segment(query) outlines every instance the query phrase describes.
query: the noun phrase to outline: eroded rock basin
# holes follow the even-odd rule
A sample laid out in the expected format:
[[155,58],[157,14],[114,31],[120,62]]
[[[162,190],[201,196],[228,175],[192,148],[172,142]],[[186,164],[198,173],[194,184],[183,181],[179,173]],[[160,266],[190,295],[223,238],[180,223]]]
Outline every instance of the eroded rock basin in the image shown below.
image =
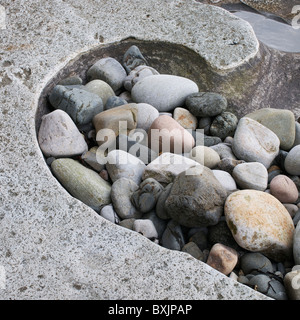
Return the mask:
[[[42,121],[42,116],[52,111],[52,107],[48,102],[47,98],[52,91],[55,86],[62,80],[74,74],[82,78],[84,84],[88,81],[86,75],[89,68],[97,61],[102,58],[113,57],[118,60],[122,62],[124,53],[130,46],[134,44],[138,45],[143,53],[148,64],[152,67],[158,70],[162,74],[170,74],[186,78],[191,80],[200,88],[204,88],[208,89],[209,85],[204,79],[210,76],[218,78],[220,76],[215,73],[206,65],[205,61],[192,51],[182,46],[175,45],[166,43],[154,42],[149,42],[137,41],[133,39],[129,39],[124,41],[120,43],[105,46],[81,56],[77,59],[70,65],[65,68],[52,80],[45,89],[40,99],[39,109],[37,114],[36,121],[37,130],[39,130],[41,121]],[[198,230],[191,233],[191,230],[183,230],[182,232],[182,227],[190,228],[193,226],[189,223],[181,222],[182,226],[180,226],[177,222],[179,218],[171,215],[174,212],[176,212],[176,206],[178,209],[178,203],[177,198],[179,198],[180,188],[178,189],[179,193],[176,190],[176,188],[171,188],[173,189],[168,191],[172,193],[170,195],[174,198],[168,198],[167,200],[168,206],[166,207],[174,208],[170,210],[169,214],[166,219],[175,218],[168,223],[169,232],[174,233],[177,227],[177,233],[179,233],[179,239],[171,240],[174,241],[178,244],[179,240],[179,248],[174,248],[172,244],[166,245],[172,249],[179,250],[183,249],[184,245],[186,241],[184,238],[190,238],[194,236],[194,241],[190,241],[186,244],[190,245],[184,249],[191,254],[198,257],[198,259],[203,260],[207,260],[197,252],[197,247],[202,246],[201,241],[194,235],[198,233],[198,237],[203,237],[207,231],[202,230]],[[215,240],[214,239],[216,247],[211,244],[211,255],[207,261],[213,266],[219,270],[222,270],[222,267],[214,264],[215,263],[213,258],[214,256],[219,257],[223,255],[229,255],[229,250],[227,246],[222,245],[220,246],[219,241]],[[267,291],[263,293],[278,299],[284,299],[285,297],[284,290],[282,284],[275,279],[270,278],[263,281],[275,281],[272,286],[277,286],[277,293],[272,294]],[[186,189],[189,194],[189,189],[193,190],[195,185],[184,178],[184,175],[179,175],[177,179],[175,174],[175,180],[169,181],[167,182],[176,183],[182,186],[186,184]],[[140,230],[141,234],[145,233],[143,228],[145,227],[139,219],[138,222],[132,220],[133,226],[129,226],[127,223],[127,227],[132,228],[136,231]],[[284,253],[283,252],[283,256],[286,256],[286,250],[290,252],[290,244],[287,243],[291,241],[293,231],[292,229],[292,233],[287,237],[289,238],[286,243],[282,244],[283,247],[286,246],[288,247],[282,249]],[[279,146],[280,142],[278,138],[274,137],[273,141],[276,141],[277,146],[272,152],[277,154],[271,159],[275,160],[275,156],[279,154]],[[272,253],[268,253],[266,254],[273,258],[275,257],[275,261],[282,263],[285,261],[280,258],[272,251],[275,248],[271,249]],[[234,96],[231,101],[230,96],[228,100],[229,109],[231,106],[231,111],[234,110]],[[137,185],[133,188],[137,193],[140,187],[141,192],[145,186],[139,185],[141,181],[137,181]],[[155,239],[162,237],[162,239],[164,235],[160,235],[150,232],[151,236],[147,237],[150,239],[154,238]],[[221,212],[217,214],[219,216],[213,222],[208,224],[208,226],[218,225],[217,221],[218,222],[220,218]],[[267,166],[264,162],[265,168],[266,174],[266,178],[268,181],[268,173],[266,170],[269,169],[272,162],[270,159]],[[220,227],[225,228],[221,233],[226,234],[226,227],[224,218],[219,226]],[[252,130],[262,132],[261,137],[265,136],[264,130],[265,126],[261,126],[264,128],[260,128],[258,123],[257,130]],[[237,253],[233,253],[232,260],[237,262]],[[202,226],[201,222],[198,226],[196,223],[195,227],[206,227],[205,222]],[[197,243],[197,241],[200,241],[197,245],[192,248],[190,243]],[[167,190],[168,185],[155,186],[159,189],[165,186]],[[221,191],[217,191],[217,193],[221,194],[225,192],[226,188]],[[135,204],[138,206],[142,204],[138,204],[140,199],[138,197]],[[113,192],[115,194],[122,193],[122,187],[121,190]],[[116,183],[120,177],[117,179],[113,179],[112,184]],[[224,194],[220,197],[223,198],[223,202],[227,195]],[[136,219],[141,217],[133,215],[132,218]],[[170,53],[172,51],[172,60],[169,59]],[[120,94],[119,88],[114,92]],[[230,189],[226,191],[230,193],[234,190]],[[140,195],[139,193],[135,196],[140,197],[143,192]],[[280,210],[287,212],[283,207]],[[290,220],[287,224],[291,225],[291,217]],[[237,111],[237,116],[242,116]],[[231,226],[232,222],[230,219],[229,226]],[[236,225],[232,228],[236,231]],[[256,282],[252,279],[252,285]],[[214,169],[215,167],[211,165],[211,169]],[[149,215],[150,220],[154,218]],[[201,74],[201,78],[199,80],[199,74]],[[165,115],[164,115],[161,117],[170,117]],[[207,179],[216,179],[211,177],[212,178],[204,178]],[[145,210],[145,214],[150,211]],[[52,162],[53,160],[49,160],[48,163]],[[292,149],[290,145],[288,149]],[[253,157],[252,161],[256,161]],[[282,170],[286,170],[283,166]],[[128,221],[130,217],[126,217]],[[213,144],[218,145],[218,142]],[[150,183],[157,183],[154,181]],[[206,204],[200,204],[202,205],[206,206]],[[295,124],[293,121],[293,127]],[[226,141],[228,143],[230,139]],[[54,160],[55,163],[58,160]],[[70,163],[66,165],[72,165]],[[209,182],[208,185],[212,185]],[[118,222],[118,219],[114,222]],[[103,174],[101,177],[104,178]],[[108,170],[109,174],[111,172]],[[208,177],[210,174],[208,172]],[[139,211],[144,211],[140,209]],[[168,236],[166,234],[165,238]],[[239,247],[237,245],[236,249]],[[213,115],[217,116],[218,114]],[[289,217],[289,214],[286,216]],[[257,161],[259,162],[259,158]],[[208,211],[211,209],[207,209]],[[276,271],[280,272],[279,270]],[[294,132],[295,135],[295,129]]]

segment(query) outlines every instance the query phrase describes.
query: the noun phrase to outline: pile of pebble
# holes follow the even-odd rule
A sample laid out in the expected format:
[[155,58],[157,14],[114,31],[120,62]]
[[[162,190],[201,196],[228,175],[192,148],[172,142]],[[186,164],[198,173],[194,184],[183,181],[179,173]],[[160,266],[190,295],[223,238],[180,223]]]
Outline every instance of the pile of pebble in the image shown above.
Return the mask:
[[[49,101],[54,111],[43,116],[38,135],[40,147],[54,175],[69,193],[91,207],[105,219],[137,232],[166,248],[185,252],[202,261],[226,275],[275,299],[300,299],[300,197],[300,126],[291,111],[266,108],[258,110],[239,119],[229,111],[226,98],[214,92],[200,92],[196,83],[184,77],[161,74],[149,65],[137,46],[131,46],[125,54],[121,62],[111,57],[102,58],[87,70],[87,84],[75,74],[59,82],[49,94]],[[170,150],[166,153],[160,144],[156,150],[152,149],[149,137],[154,128],[167,133],[176,128],[176,135],[170,139]],[[101,163],[97,151],[107,140],[99,138],[98,133],[107,128],[116,135],[115,146],[104,155],[107,162]],[[142,132],[148,132],[148,140],[143,138],[135,139]],[[126,131],[120,131],[120,121],[126,122]]]

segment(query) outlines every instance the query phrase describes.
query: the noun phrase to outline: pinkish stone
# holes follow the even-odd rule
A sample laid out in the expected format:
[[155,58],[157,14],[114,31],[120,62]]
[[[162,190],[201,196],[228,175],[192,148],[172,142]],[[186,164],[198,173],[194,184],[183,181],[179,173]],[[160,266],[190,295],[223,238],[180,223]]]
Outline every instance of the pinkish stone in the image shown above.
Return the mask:
[[219,243],[216,243],[211,249],[207,260],[207,264],[211,266],[213,268],[226,275],[230,274],[236,265],[238,261],[238,255],[236,251],[234,249]]
[[272,179],[270,183],[270,191],[273,196],[277,198],[280,202],[285,203],[294,203],[297,201],[298,197],[298,190],[295,184],[290,178],[285,175],[278,175]]
[[158,153],[163,152],[169,152],[178,154],[190,152],[195,145],[195,141],[192,135],[186,130],[176,121],[173,118],[166,115],[162,115],[157,118],[152,124],[148,132],[148,139],[150,148]]

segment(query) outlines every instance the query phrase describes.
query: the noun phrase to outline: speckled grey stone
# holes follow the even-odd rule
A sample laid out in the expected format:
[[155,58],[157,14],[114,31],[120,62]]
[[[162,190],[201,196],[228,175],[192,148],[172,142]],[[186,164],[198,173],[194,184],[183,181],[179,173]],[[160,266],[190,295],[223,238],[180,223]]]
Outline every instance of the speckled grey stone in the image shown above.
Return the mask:
[[222,113],[227,107],[227,99],[221,95],[217,93],[211,92],[198,92],[190,95],[185,99],[185,104],[189,111],[195,116],[203,117],[207,117],[216,116]]

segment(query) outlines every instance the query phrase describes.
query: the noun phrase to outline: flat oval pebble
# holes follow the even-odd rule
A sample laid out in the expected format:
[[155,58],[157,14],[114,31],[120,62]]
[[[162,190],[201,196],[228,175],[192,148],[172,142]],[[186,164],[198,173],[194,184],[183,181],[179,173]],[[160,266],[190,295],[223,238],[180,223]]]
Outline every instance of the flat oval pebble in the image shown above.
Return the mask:
[[101,80],[97,79],[95,80],[93,80],[86,84],[83,89],[95,94],[99,96],[102,100],[104,106],[106,105],[108,98],[109,98],[115,95],[115,94],[112,88],[105,82]]
[[190,113],[187,109],[179,107],[176,107],[173,113],[173,117],[183,128],[187,129],[196,130],[198,122],[197,117],[196,117]]
[[70,157],[82,154],[87,151],[88,147],[83,136],[81,134],[71,118],[67,113],[61,110],[56,110],[42,117],[42,122],[38,134],[38,139],[40,147],[43,153],[47,157]]
[[215,168],[220,161],[220,157],[216,151],[209,147],[203,146],[195,146],[191,151],[189,155],[189,158],[211,169]]
[[198,87],[196,83],[189,79],[182,77],[171,75],[153,75],[142,79],[137,83],[136,83],[131,92],[132,98],[136,103],[147,103],[155,107],[161,112],[173,110],[175,108],[184,105],[185,100],[187,96],[193,93],[198,92]]
[[253,189],[263,191],[267,189],[268,181],[268,172],[265,166],[258,162],[250,162],[246,163],[238,164],[233,170],[232,175],[240,189]]
[[225,202],[224,210],[227,223],[237,243],[244,249],[254,252],[260,252],[277,261],[282,261],[288,257],[291,257],[293,242],[294,224],[288,212],[282,204],[273,196],[265,192],[254,190],[243,190],[232,193]]

